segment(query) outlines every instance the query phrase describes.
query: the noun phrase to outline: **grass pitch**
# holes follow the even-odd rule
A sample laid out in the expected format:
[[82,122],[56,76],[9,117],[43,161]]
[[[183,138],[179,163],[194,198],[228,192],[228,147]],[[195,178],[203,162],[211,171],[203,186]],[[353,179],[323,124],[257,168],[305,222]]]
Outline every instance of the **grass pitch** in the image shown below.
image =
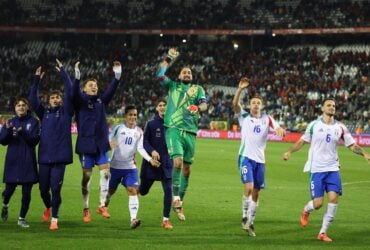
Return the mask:
[[[9,209],[9,218],[7,222],[0,221],[0,249],[184,249],[325,249],[329,248],[342,249],[370,249],[370,167],[362,157],[354,154],[344,147],[339,148],[343,189],[343,195],[340,199],[337,215],[328,233],[335,242],[329,243],[316,241],[326,206],[311,215],[309,225],[304,229],[300,228],[299,219],[301,210],[309,198],[309,176],[301,171],[307,158],[307,146],[293,155],[287,163],[282,160],[282,154],[291,145],[283,143],[268,143],[267,150],[266,179],[266,189],[261,192],[255,223],[257,237],[251,238],[240,228],[242,187],[236,164],[239,141],[198,139],[197,143],[195,163],[192,168],[192,173],[188,190],[184,203],[186,222],[179,222],[171,211],[171,220],[174,226],[173,231],[167,231],[161,228],[163,196],[160,182],[156,182],[147,196],[140,198],[139,217],[142,221],[142,225],[133,231],[129,226],[128,197],[122,185],[113,197],[109,209],[112,219],[105,219],[95,213],[99,198],[98,184],[99,170],[94,169],[90,202],[92,213],[92,222],[87,224],[82,221],[82,200],[80,187],[81,175],[81,168],[77,157],[72,165],[67,166],[63,188],[58,231],[50,231],[47,223],[43,223],[41,218],[44,207],[38,191],[38,185],[34,186],[31,204],[27,219],[31,227],[27,229],[20,228],[16,225],[20,206],[20,186],[12,198]],[[5,147],[0,148],[1,165],[0,169],[2,173],[5,154]],[[0,191],[4,190],[4,184],[0,184]]]

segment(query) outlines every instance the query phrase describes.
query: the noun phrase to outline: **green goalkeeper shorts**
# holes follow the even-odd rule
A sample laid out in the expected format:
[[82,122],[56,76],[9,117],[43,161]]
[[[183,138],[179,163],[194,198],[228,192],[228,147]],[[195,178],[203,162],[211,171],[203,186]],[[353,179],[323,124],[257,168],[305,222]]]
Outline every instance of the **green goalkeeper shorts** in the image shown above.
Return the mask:
[[184,162],[188,164],[192,164],[194,159],[195,143],[196,139],[196,135],[192,133],[187,132],[183,130],[175,128],[166,128],[166,142],[169,154],[172,160],[178,157],[183,157]]

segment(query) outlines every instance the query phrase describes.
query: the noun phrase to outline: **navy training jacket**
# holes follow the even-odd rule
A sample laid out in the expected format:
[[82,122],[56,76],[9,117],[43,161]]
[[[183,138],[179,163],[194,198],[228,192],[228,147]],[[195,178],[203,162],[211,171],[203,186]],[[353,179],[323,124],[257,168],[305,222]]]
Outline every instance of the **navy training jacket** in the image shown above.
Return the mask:
[[161,165],[159,168],[153,167],[147,160],[143,159],[141,167],[140,177],[143,179],[152,179],[157,180],[168,179],[172,178],[172,174],[173,162],[170,158],[166,144],[165,137],[165,133],[164,120],[157,113],[154,118],[148,122],[145,128],[144,133],[144,147],[148,154],[151,155],[152,151],[155,150],[160,154],[160,159]]
[[109,85],[107,90],[101,95],[93,96],[89,96],[80,89],[80,81],[76,79],[73,85],[73,100],[77,125],[78,135],[76,145],[76,153],[81,154],[89,154],[104,153],[110,150],[109,139],[109,129],[106,117],[106,111],[105,106],[109,104],[114,95],[120,81],[114,78],[113,78]]
[[[0,134],[0,144],[8,146],[5,160],[3,182],[6,183],[22,184],[27,183],[38,183],[38,173],[35,149],[40,139],[40,125],[38,120],[28,113],[27,115],[22,117],[16,116],[12,117],[8,122],[14,126],[7,129],[6,124],[2,126]],[[15,130],[21,127],[23,129],[17,133]]]
[[60,73],[64,81],[64,94],[62,106],[54,108],[48,106],[44,107],[41,103],[38,96],[38,88],[40,81],[40,76],[34,75],[33,77],[29,95],[29,99],[31,106],[41,121],[41,136],[38,151],[38,162],[41,164],[69,164],[73,162],[73,156],[71,132],[71,123],[73,115],[72,94],[72,82],[67,72],[62,67]]

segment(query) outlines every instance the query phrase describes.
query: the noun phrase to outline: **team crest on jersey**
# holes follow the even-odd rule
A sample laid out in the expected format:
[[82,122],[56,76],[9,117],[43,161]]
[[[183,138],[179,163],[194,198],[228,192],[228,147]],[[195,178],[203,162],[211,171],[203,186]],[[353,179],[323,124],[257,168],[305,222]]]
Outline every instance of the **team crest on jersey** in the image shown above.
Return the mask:
[[337,136],[337,138],[340,134],[341,133],[337,130],[335,130],[335,136]]
[[196,92],[197,91],[197,87],[195,86],[193,86],[189,88],[187,92],[187,93],[189,96],[193,96]]
[[135,133],[134,136],[135,139],[138,139],[140,137],[140,133]]
[[323,128],[321,128],[317,131],[320,132],[324,132]]
[[31,126],[31,124],[29,123],[26,124],[26,129],[27,131],[30,130]]

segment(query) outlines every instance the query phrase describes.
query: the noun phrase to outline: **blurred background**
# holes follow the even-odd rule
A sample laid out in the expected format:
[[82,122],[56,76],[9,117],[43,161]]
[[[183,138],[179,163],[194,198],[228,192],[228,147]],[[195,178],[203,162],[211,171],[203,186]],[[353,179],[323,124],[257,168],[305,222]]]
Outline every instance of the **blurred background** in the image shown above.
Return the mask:
[[258,93],[265,98],[265,112],[271,115],[290,131],[303,131],[309,122],[321,114],[320,103],[326,96],[334,96],[337,101],[336,118],[346,124],[353,133],[370,134],[370,83],[368,79],[370,62],[370,0],[323,0],[311,1],[289,0],[270,1],[264,0],[160,0],[156,1],[138,0],[121,1],[117,0],[57,0],[0,0],[0,113],[3,119],[13,113],[14,98],[20,95],[27,96],[31,78],[37,67],[41,65],[46,73],[40,89],[41,98],[46,101],[48,91],[61,88],[62,81],[55,69],[55,58],[59,58],[73,77],[73,65],[77,60],[81,61],[82,80],[92,76],[99,80],[100,91],[104,91],[112,76],[112,62],[117,59],[123,63],[123,76],[118,90],[108,108],[111,123],[121,116],[126,105],[135,104],[138,108],[141,127],[153,115],[155,100],[167,94],[160,87],[156,75],[157,66],[170,47],[177,47],[181,54],[179,60],[167,71],[170,77],[176,80],[181,66],[190,65],[193,71],[194,81],[204,87],[207,93],[209,109],[200,116],[200,128],[238,130],[237,123],[231,108],[231,102],[240,78],[247,75],[251,80],[251,85],[243,97],[246,109],[249,96]]

